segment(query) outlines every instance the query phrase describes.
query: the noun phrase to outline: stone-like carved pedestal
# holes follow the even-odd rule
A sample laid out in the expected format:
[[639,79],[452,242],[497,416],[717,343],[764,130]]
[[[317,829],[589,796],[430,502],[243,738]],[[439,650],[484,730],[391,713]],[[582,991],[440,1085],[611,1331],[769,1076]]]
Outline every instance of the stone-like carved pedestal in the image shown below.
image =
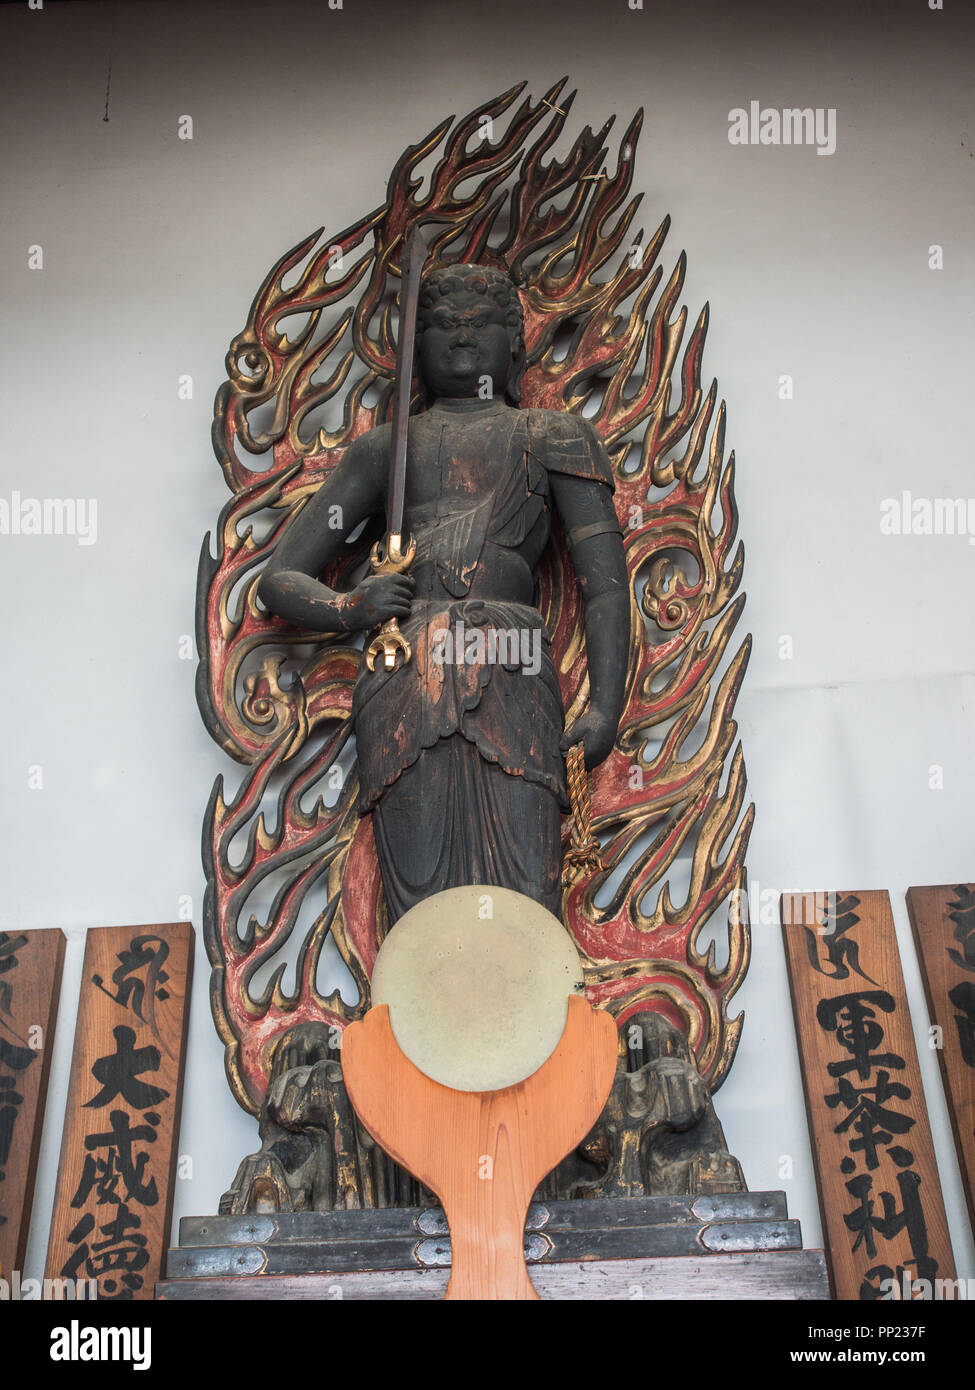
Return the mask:
[[[830,1295],[823,1251],[803,1250],[799,1222],[788,1219],[782,1191],[691,1197],[616,1198],[532,1203],[526,1224],[525,1257],[541,1299],[828,1299]],[[188,1218],[180,1224],[180,1246],[169,1253],[166,1280],[157,1287],[157,1297],[165,1299],[442,1299],[450,1266],[450,1244],[443,1211],[433,1208]]]

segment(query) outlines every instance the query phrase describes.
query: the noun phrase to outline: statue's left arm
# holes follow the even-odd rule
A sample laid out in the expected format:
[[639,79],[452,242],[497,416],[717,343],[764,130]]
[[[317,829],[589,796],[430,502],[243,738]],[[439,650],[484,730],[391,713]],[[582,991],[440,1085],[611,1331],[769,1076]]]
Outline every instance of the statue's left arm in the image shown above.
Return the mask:
[[[600,440],[588,423],[570,415],[564,425],[581,432],[578,466],[574,460],[576,449],[565,449],[569,441],[557,441],[556,450],[549,450],[549,474],[552,496],[564,527],[584,606],[584,624],[591,699],[587,711],[563,734],[563,751],[582,740],[587,767],[595,767],[607,757],[615,742],[624,700],[629,649],[630,597],[620,524],[614,507],[610,464]],[[567,457],[573,469],[570,473],[565,465]]]

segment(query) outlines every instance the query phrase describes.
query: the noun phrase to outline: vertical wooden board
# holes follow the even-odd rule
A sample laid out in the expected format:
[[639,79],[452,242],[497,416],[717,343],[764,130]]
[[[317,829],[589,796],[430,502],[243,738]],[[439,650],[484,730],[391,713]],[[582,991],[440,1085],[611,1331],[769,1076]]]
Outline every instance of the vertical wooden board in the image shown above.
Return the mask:
[[554,1051],[531,1075],[509,1086],[487,1091],[460,1091],[444,1085],[422,1072],[401,1050],[391,1029],[388,1004],[375,1005],[362,1020],[350,1025],[343,1036],[343,1071],[351,1100],[365,1127],[392,1157],[441,1198],[450,1229],[452,1268],[446,1299],[537,1299],[524,1259],[524,1232],[529,1203],[542,1178],[589,1132],[604,1107],[615,1077],[618,1053],[616,1025],[610,1016],[577,996],[569,996],[566,1026]]
[[972,1227],[975,1232],[975,884],[911,887],[907,894],[908,910],[920,960],[931,1021],[940,1029],[938,1056]]
[[936,1280],[954,1279],[955,1271],[888,894],[884,891],[783,894],[781,908],[784,940],[825,1240],[836,1298],[934,1297]]
[[66,943],[63,933],[57,929],[0,932],[0,1276],[9,1279],[12,1270],[23,1270],[33,1199],[35,1175],[47,1093]]
[[96,1279],[99,1299],[151,1299],[163,1266],[171,1222],[194,941],[190,922],[163,925],[91,929],[87,936],[80,999],[46,1272],[47,1279]]

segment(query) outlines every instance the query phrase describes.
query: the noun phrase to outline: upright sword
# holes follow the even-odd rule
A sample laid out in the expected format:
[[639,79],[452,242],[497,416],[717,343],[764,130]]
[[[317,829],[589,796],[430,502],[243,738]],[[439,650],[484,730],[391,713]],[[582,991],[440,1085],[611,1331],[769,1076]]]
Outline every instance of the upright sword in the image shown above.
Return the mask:
[[[402,276],[400,327],[397,349],[395,390],[392,421],[392,440],[387,497],[387,532],[384,543],[377,542],[370,553],[370,565],[373,573],[402,573],[408,569],[416,553],[415,540],[410,539],[404,550],[402,533],[404,509],[408,432],[417,310],[421,277],[428,249],[415,225],[407,240],[401,262]],[[381,654],[387,671],[395,668],[397,654],[402,653],[404,665],[410,663],[412,652],[410,644],[401,633],[395,617],[384,622],[366,650],[366,663],[370,671],[374,670],[376,658]]]

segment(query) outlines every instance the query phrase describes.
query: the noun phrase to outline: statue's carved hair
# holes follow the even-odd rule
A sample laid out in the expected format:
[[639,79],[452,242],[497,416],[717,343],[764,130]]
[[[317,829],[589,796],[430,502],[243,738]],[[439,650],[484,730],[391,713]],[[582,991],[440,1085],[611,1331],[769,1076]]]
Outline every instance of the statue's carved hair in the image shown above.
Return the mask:
[[418,339],[429,324],[429,315],[439,302],[455,293],[465,292],[479,294],[494,300],[505,311],[505,324],[513,335],[513,360],[506,388],[507,397],[516,405],[521,401],[521,382],[525,368],[525,352],[523,336],[523,313],[520,299],[513,281],[501,269],[490,266],[457,262],[432,268],[422,278],[417,314],[417,333]]

